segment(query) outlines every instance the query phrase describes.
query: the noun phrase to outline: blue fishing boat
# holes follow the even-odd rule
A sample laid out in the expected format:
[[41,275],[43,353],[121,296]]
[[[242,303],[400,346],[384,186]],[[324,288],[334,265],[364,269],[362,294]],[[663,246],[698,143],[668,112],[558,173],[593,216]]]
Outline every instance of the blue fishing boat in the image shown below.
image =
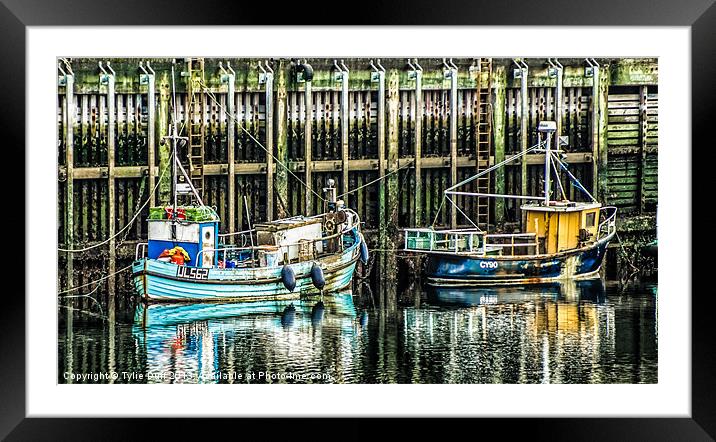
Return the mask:
[[[426,276],[428,284],[462,286],[504,284],[528,284],[567,280],[599,278],[599,271],[609,243],[616,233],[616,207],[603,207],[577,180],[560,157],[561,149],[552,148],[551,134],[556,130],[556,122],[542,121],[539,125],[540,140],[538,144],[445,190],[444,197],[471,222],[474,228],[437,230],[432,228],[405,229],[405,251],[427,254]],[[544,196],[510,195],[459,191],[460,187],[531,152],[545,153]],[[519,233],[490,233],[479,228],[451,199],[456,195],[495,198],[511,198],[537,201],[521,205],[524,230]],[[568,200],[559,178],[559,169],[565,172],[577,189],[587,195],[590,201],[576,202]],[[551,184],[553,171],[561,194],[561,199],[553,201]]]
[[[276,221],[264,225],[284,227],[280,232],[289,235],[306,225],[316,225],[316,237],[301,238],[298,242],[282,241],[241,247],[210,242],[198,243],[198,235],[190,237],[151,236],[147,242],[137,246],[137,256],[132,266],[133,278],[137,293],[146,301],[206,301],[229,300],[258,300],[268,298],[290,297],[296,293],[313,293],[338,291],[350,285],[358,260],[367,261],[367,249],[359,227],[357,214],[347,209],[317,217],[297,217]],[[188,250],[189,257],[194,256],[190,263],[180,265],[162,260],[159,256],[169,245]],[[201,238],[216,238],[216,223],[186,222],[177,221],[183,229],[201,231]],[[338,232],[325,232],[328,216],[342,213],[346,221],[332,228]],[[262,227],[258,226],[256,230],[260,235]]]
[[359,258],[366,264],[368,257],[368,250],[360,228],[360,219],[356,212],[344,206],[343,200],[337,199],[334,180],[328,180],[324,189],[325,213],[313,216],[298,216],[257,224],[244,231],[219,234],[219,218],[214,209],[205,205],[193,181],[195,175],[189,154],[189,174],[177,155],[178,148],[193,148],[188,137],[180,137],[177,132],[176,106],[170,136],[164,137],[163,142],[170,142],[172,147],[173,200],[171,206],[151,208],[148,222],[148,241],[137,245],[132,268],[132,276],[137,293],[145,301],[210,301],[275,299],[292,296],[297,293],[317,293],[338,291],[349,286]]

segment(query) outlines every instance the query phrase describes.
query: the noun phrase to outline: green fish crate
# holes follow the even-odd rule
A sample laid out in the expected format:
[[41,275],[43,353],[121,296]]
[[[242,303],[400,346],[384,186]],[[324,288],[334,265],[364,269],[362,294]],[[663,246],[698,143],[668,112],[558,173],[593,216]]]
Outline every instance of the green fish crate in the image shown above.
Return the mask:
[[149,210],[149,219],[166,219],[166,211],[164,207],[151,207]]

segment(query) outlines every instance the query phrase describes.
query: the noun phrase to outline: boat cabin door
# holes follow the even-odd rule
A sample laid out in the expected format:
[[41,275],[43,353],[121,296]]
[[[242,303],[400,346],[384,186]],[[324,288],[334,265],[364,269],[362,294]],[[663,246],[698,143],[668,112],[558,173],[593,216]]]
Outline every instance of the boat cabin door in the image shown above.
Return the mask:
[[202,252],[202,267],[208,268],[212,267],[214,263],[215,247],[215,229],[214,225],[203,225],[201,229],[201,249],[205,251]]

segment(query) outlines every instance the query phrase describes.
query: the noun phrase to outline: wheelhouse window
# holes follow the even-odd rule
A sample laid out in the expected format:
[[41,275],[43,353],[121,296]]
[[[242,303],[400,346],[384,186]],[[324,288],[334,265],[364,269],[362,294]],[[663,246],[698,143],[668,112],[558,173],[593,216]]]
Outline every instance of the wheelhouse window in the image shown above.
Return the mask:
[[594,227],[595,223],[595,213],[593,212],[591,212],[586,214],[585,223],[585,227]]

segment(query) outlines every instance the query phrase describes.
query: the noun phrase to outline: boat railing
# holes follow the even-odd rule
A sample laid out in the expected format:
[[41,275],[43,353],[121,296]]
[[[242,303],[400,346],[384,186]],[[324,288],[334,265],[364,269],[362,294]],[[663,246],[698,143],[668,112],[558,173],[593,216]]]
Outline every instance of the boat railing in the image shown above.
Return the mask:
[[405,242],[404,247],[406,251],[414,251],[423,252],[427,251],[440,252],[465,253],[478,252],[483,242],[482,238],[485,234],[485,232],[469,228],[465,229],[455,229],[438,231],[427,228],[414,228],[412,229],[405,229]]
[[[198,257],[205,253],[210,252],[219,253],[219,259],[225,261],[226,259],[226,252],[242,252],[251,251],[251,262],[254,262],[256,252],[261,250],[265,251],[269,247],[274,247],[278,248],[280,246],[253,245],[255,246],[234,246],[215,248],[202,248],[197,254],[195,265],[198,265]],[[318,238],[306,239],[302,239],[294,243],[282,244],[280,248],[301,247],[304,247],[309,244],[313,245],[315,243],[340,237],[352,230],[354,225],[352,223],[348,223],[346,228],[342,229],[340,232]]]
[[[500,234],[486,234],[484,240],[483,254],[487,254],[492,249],[499,249],[502,256],[527,255],[536,254],[538,247],[538,243],[536,233],[530,233]],[[516,248],[520,253],[514,253]]]
[[228,233],[222,234],[218,234],[218,237],[227,237],[231,236],[247,234],[248,233],[252,233],[256,231],[255,229],[248,229],[250,230],[245,230],[241,231]]
[[600,208],[600,215],[604,214],[605,218],[600,223],[597,230],[597,241],[611,236],[615,234],[616,230],[616,218],[617,208],[613,206],[607,206]]
[[139,242],[141,243],[137,243],[135,250],[135,260],[142,259],[140,258],[144,258],[147,256],[148,244],[147,242]]
[[460,254],[476,254],[486,255],[497,250],[501,255],[515,255],[517,250],[519,255],[530,254],[536,254],[538,247],[536,233],[497,234],[489,234],[483,231],[479,231],[472,228],[444,230],[437,231],[429,228],[414,228],[405,230],[404,249],[408,251],[423,252],[444,252]]
[[[349,208],[344,208],[340,209],[347,213],[346,228],[343,230],[346,232],[350,230],[355,226],[359,227],[360,223],[360,218],[357,212]],[[245,235],[250,235],[256,232],[256,229],[242,230],[244,231],[233,232],[222,234],[216,235],[220,238],[224,238],[236,236],[241,235],[244,239],[243,243],[245,244]],[[311,219],[321,218],[325,215],[323,214],[306,217],[306,218]],[[287,220],[292,218],[285,218],[283,219],[275,220],[278,221]]]
[[240,236],[242,246],[246,246],[246,245],[250,240],[250,236],[257,230],[253,229],[250,229],[237,232],[233,232],[222,234],[217,235],[220,239],[231,238],[229,237]]

